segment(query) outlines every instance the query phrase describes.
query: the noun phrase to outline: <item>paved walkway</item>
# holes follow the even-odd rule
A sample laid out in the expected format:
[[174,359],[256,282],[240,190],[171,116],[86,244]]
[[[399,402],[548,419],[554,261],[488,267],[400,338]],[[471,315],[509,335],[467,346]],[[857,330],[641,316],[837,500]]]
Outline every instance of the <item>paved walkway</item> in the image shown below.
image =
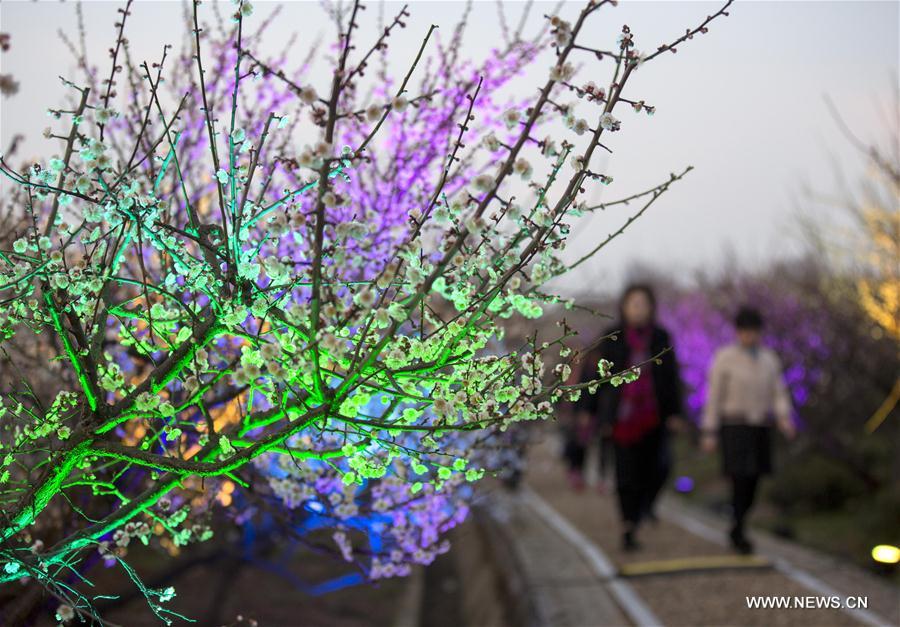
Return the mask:
[[[492,516],[503,519],[506,536],[511,539],[526,590],[535,597],[536,623],[555,627],[634,624],[686,626],[722,625],[765,626],[900,625],[900,599],[897,589],[859,571],[835,572],[841,566],[833,560],[783,541],[754,535],[764,566],[620,577],[621,568],[653,570],[655,561],[706,558],[712,563],[733,558],[724,543],[723,523],[700,513],[669,497],[660,508],[661,521],[641,530],[642,551],[627,554],[620,550],[620,531],[614,495],[601,495],[593,488],[577,494],[568,488],[558,456],[559,444],[553,436],[531,446],[525,489],[516,496],[497,497]],[[832,609],[748,609],[747,596],[805,597],[830,596],[868,596],[868,611]]]
[[[505,545],[497,554],[503,558],[509,596],[517,607],[507,616],[508,623],[523,627],[582,627],[588,625],[624,625],[632,622],[609,586],[609,579],[615,574],[612,565],[601,557],[599,563],[585,558],[583,552],[586,544],[578,534],[547,505],[528,489],[514,494],[499,492],[491,495],[488,510],[493,522],[491,534],[494,546]],[[645,610],[645,615],[650,622],[656,622],[652,614]],[[560,533],[560,522],[569,533]],[[633,599],[642,610],[641,601]]]

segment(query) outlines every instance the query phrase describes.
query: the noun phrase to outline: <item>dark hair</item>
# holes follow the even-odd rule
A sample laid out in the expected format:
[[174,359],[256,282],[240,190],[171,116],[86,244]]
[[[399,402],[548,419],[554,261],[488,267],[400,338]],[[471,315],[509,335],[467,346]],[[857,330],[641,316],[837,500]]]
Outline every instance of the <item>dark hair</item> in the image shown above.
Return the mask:
[[762,315],[758,309],[748,306],[743,306],[737,312],[734,319],[734,325],[737,330],[761,330],[764,326],[764,320]]
[[657,304],[655,294],[653,289],[648,283],[632,283],[627,286],[623,292],[619,302],[619,309],[620,319],[624,322],[624,309],[626,301],[634,294],[641,293],[648,299],[651,309],[650,319],[655,321]]

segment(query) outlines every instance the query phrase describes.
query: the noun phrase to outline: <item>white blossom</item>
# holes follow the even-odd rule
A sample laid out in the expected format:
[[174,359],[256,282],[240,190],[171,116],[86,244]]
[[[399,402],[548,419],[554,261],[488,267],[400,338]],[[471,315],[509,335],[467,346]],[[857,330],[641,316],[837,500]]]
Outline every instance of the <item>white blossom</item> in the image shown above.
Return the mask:
[[616,118],[609,112],[606,112],[601,115],[600,120],[600,126],[605,129],[610,131],[614,131],[619,130],[620,125],[620,121]]
[[75,611],[70,605],[66,604],[61,604],[57,609],[56,615],[58,619],[62,622],[66,622],[72,620],[75,616]]
[[366,119],[370,122],[376,122],[382,117],[384,109],[380,105],[372,104],[367,107],[365,111]]
[[511,130],[516,127],[519,123],[521,119],[521,113],[518,109],[512,108],[504,112],[502,116],[502,119],[507,128]]
[[524,158],[520,157],[514,164],[513,168],[515,173],[519,175],[522,179],[527,180],[531,178],[533,170],[531,164]]
[[551,68],[550,75],[550,79],[554,81],[567,81],[575,74],[575,68],[571,63],[567,62],[561,65],[557,64]]
[[581,118],[574,121],[572,125],[572,129],[577,135],[581,136],[591,128],[588,123],[585,119]]
[[408,99],[404,95],[399,95],[393,99],[391,105],[393,110],[400,112],[405,111],[409,103]]
[[299,95],[302,102],[308,105],[313,104],[318,98],[316,91],[312,86],[305,86],[300,90]]
[[483,192],[486,192],[492,189],[494,184],[494,178],[491,176],[486,174],[482,174],[474,178],[473,183],[476,189]]

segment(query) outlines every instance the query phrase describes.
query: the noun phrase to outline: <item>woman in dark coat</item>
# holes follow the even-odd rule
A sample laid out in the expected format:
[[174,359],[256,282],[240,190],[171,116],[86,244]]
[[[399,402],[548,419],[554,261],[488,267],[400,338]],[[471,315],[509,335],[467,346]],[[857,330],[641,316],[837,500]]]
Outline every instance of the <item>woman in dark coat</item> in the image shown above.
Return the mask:
[[669,334],[655,322],[656,304],[653,290],[648,285],[636,284],[626,289],[620,302],[620,322],[605,333],[606,337],[600,345],[599,356],[613,363],[612,373],[642,364],[640,377],[634,382],[618,386],[608,385],[601,386],[596,396],[585,396],[582,407],[596,417],[601,431],[611,435],[615,453],[616,484],[623,524],[623,546],[626,551],[638,548],[636,533],[642,519],[653,516],[654,503],[669,474],[671,461],[668,433],[670,423],[680,420],[681,404],[681,385],[677,364]]

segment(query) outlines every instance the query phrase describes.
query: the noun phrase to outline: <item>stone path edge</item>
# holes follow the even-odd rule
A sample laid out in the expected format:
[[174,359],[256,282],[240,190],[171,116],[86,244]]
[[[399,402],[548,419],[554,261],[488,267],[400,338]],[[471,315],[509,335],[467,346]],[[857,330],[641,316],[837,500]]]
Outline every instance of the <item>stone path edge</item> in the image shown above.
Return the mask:
[[575,547],[600,579],[604,582],[610,593],[623,611],[634,624],[643,627],[656,627],[664,624],[660,620],[625,580],[619,577],[615,568],[603,551],[573,526],[548,503],[529,487],[522,487],[518,497],[535,512],[547,524]]

